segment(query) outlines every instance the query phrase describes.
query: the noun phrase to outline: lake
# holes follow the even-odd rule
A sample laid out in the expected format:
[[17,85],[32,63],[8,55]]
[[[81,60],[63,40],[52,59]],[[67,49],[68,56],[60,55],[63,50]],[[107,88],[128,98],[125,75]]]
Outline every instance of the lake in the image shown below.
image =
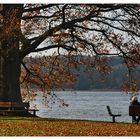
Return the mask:
[[122,114],[122,116],[121,117],[117,117],[116,120],[118,122],[131,122],[131,118],[128,114],[128,108],[130,100],[130,96],[131,95],[120,92],[106,92],[108,91],[103,92],[83,91],[72,92],[68,91],[60,91],[54,93],[61,99],[63,99],[68,106],[67,107],[63,106],[60,106],[59,102],[53,103],[52,104],[53,100],[50,102],[50,107],[47,108],[42,102],[43,98],[39,93],[38,96],[37,94],[36,101],[32,102],[32,106],[35,102],[36,105],[39,110],[39,112],[37,112],[37,115],[43,118],[57,118],[72,119],[89,120],[106,121],[110,121],[113,119],[108,114],[106,107],[108,104],[111,108],[111,109],[114,114],[117,113]]

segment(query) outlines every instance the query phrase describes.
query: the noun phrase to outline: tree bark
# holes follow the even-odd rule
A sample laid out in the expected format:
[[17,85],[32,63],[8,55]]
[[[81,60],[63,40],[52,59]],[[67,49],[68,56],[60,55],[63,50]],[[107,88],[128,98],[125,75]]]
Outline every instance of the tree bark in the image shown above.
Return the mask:
[[19,80],[20,76],[20,65],[21,60],[20,59],[19,40],[18,36],[20,29],[20,19],[21,15],[22,5],[18,5],[14,4],[13,5],[9,4],[10,5],[6,4],[7,5],[3,5],[3,10],[2,14],[3,18],[3,24],[0,30],[1,31],[0,40],[0,101],[7,102],[5,101],[18,102],[22,102],[22,100],[20,90],[20,84]]
[[20,85],[19,81],[20,73],[20,62],[19,51],[15,49],[12,49],[8,54],[7,58],[6,56],[5,58],[1,53],[0,56],[0,101],[6,101],[17,102],[21,102],[22,100],[20,90]]

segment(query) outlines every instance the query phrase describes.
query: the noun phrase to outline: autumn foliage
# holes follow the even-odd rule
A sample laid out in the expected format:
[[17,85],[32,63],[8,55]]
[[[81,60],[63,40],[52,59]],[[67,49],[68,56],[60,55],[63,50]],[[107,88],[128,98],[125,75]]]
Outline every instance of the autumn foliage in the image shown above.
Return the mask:
[[[65,85],[72,85],[75,81],[75,77],[77,69],[77,64],[85,65],[88,68],[94,68],[104,74],[109,74],[111,71],[111,67],[107,66],[106,62],[106,58],[110,56],[118,56],[123,58],[124,62],[128,69],[129,82],[128,80],[122,85],[122,89],[133,93],[137,92],[137,82],[133,79],[132,72],[135,67],[139,64],[140,57],[139,50],[139,45],[140,29],[139,24],[140,4],[15,4],[13,5],[9,4],[7,5],[2,5],[1,16],[0,15],[2,25],[0,29],[2,30],[1,39],[2,50],[1,53],[4,58],[12,58],[9,53],[17,50],[16,59],[20,60],[21,70],[20,82],[23,90],[22,94],[25,98],[30,94],[33,98],[35,95],[34,89],[40,88],[42,92],[49,94],[52,90],[59,89]],[[31,58],[30,62],[26,62],[26,57],[33,56],[40,57],[40,61],[36,62],[36,60]],[[89,56],[88,59],[82,58],[82,56]]]
[[101,122],[87,121],[81,120],[83,121],[77,120],[60,120],[54,119],[26,118],[21,118],[23,119],[16,117],[18,118],[7,119],[9,118],[4,119],[0,119],[0,123],[1,127],[0,132],[0,136],[140,136],[140,132],[139,131],[140,127],[138,124],[120,123]]

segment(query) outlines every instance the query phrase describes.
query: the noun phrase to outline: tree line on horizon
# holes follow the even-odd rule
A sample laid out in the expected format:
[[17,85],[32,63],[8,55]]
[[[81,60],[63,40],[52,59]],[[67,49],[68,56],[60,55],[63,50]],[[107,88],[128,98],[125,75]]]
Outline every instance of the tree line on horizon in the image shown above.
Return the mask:
[[[78,64],[78,69],[76,73],[76,78],[75,82],[71,85],[68,84],[63,86],[61,89],[57,88],[54,90],[62,90],[60,89],[67,90],[71,89],[78,90],[109,90],[120,91],[122,88],[122,83],[124,83],[127,79],[128,81],[128,71],[127,67],[123,64],[123,59],[117,56],[110,56],[106,61],[107,65],[111,67],[112,70],[111,71],[109,74],[105,74],[100,72],[94,68],[91,69],[91,68],[87,70],[86,66],[84,65]],[[33,64],[36,63],[40,63],[40,61],[44,61],[45,57],[28,57],[25,59],[26,63],[28,63],[32,62]],[[140,72],[140,67],[138,66],[137,68],[133,70],[133,79],[135,79],[137,81],[138,89],[140,88],[140,82],[139,77],[140,75],[139,70]],[[91,57],[85,56],[85,58],[89,59],[93,59]],[[43,70],[41,71],[45,71],[47,69],[42,68]],[[74,70],[70,69],[72,70],[70,71],[76,71]],[[63,56],[58,56],[61,57]],[[77,57],[78,59],[78,56]]]

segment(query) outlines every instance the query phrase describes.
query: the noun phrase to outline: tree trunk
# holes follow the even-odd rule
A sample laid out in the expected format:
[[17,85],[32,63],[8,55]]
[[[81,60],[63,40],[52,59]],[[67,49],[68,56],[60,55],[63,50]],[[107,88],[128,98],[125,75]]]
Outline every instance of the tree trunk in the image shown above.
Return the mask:
[[5,101],[20,102],[22,101],[20,91],[20,85],[19,81],[20,73],[20,62],[19,51],[15,49],[13,49],[8,53],[8,57],[4,57],[0,52],[0,101]]
[[0,31],[1,31],[0,38],[0,101],[7,102],[5,101],[18,102],[22,102],[22,100],[20,90],[20,85],[19,81],[20,75],[20,59],[19,40],[20,24],[20,18],[22,14],[22,5],[10,4],[5,4],[7,5],[3,5],[3,10],[2,14],[3,18],[3,22]]

